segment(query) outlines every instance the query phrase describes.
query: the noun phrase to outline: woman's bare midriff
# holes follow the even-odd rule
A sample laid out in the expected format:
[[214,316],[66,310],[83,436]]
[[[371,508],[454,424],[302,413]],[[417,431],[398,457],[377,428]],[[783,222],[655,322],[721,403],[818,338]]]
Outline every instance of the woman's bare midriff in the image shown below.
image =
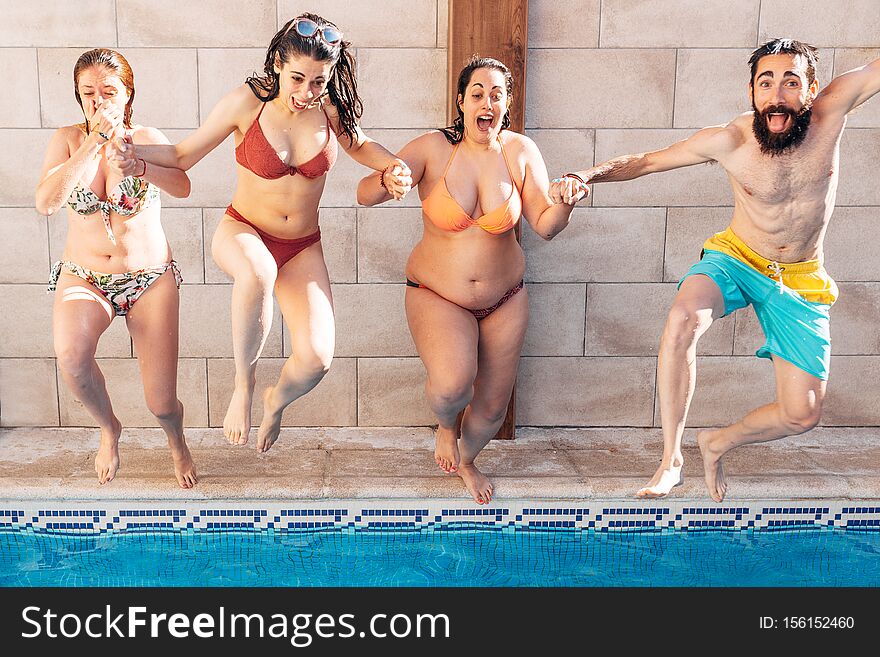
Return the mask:
[[172,253],[160,222],[160,206],[158,201],[131,218],[111,213],[111,224],[116,241],[116,245],[109,241],[100,212],[85,217],[68,208],[68,232],[64,251],[61,259],[101,273],[121,273],[163,265],[172,259]]
[[285,176],[276,180],[263,179],[236,163],[238,183],[231,205],[250,222],[271,235],[284,239],[294,239],[310,235],[318,229],[318,209],[327,175],[314,179],[308,179],[299,174]]
[[406,276],[412,281],[422,284],[444,298],[464,308],[473,309],[487,308],[498,302],[504,294],[522,280],[525,269],[525,260],[523,252],[512,230],[502,235],[493,235],[476,226],[457,233],[443,232],[427,225],[423,238],[412,251],[406,266]]

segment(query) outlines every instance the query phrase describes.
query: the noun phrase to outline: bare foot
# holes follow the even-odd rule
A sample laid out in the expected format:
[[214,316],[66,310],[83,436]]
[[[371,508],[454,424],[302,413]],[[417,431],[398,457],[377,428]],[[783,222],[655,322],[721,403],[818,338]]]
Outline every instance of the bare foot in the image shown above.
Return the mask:
[[189,450],[184,440],[177,443],[169,440],[169,445],[173,461],[176,478],[181,488],[186,489],[192,488],[198,481],[196,468]]
[[253,384],[249,386],[236,386],[223,423],[223,432],[229,443],[233,445],[243,445],[247,443],[249,431],[251,426],[251,411],[253,391]]
[[455,473],[458,469],[460,461],[460,456],[458,446],[458,437],[455,431],[438,427],[435,437],[436,444],[434,457],[435,461],[442,470],[447,473]]
[[720,432],[716,430],[705,430],[698,433],[697,440],[703,460],[705,480],[710,496],[717,502],[722,502],[727,490],[727,485],[724,474],[721,459],[724,454],[712,446]]
[[118,442],[121,434],[122,426],[118,419],[114,417],[112,426],[109,431],[101,430],[100,446],[95,458],[95,469],[99,484],[103,485],[113,480],[120,464],[118,449]]
[[275,387],[269,386],[263,393],[263,399],[264,409],[262,422],[259,427],[256,447],[257,451],[265,453],[269,450],[279,437],[282,419],[283,409],[276,411],[270,410],[273,405],[270,399]]
[[478,504],[487,504],[491,501],[494,488],[492,484],[484,474],[480,472],[474,464],[467,464],[461,463],[458,469],[458,475],[463,481],[468,491]]
[[682,458],[673,459],[673,463],[668,466],[661,465],[646,486],[638,490],[636,494],[637,498],[644,498],[651,499],[664,497],[675,487],[681,484],[682,480],[681,475],[681,471],[683,464]]

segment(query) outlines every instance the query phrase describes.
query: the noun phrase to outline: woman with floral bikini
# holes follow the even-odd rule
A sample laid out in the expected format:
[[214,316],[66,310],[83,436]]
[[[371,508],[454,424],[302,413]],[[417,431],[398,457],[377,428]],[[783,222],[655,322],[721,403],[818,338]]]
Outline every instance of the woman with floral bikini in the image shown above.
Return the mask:
[[66,204],[69,230],[62,258],[52,268],[49,289],[54,290],[53,325],[54,345],[59,367],[65,383],[98,423],[102,435],[94,465],[100,485],[113,480],[120,464],[118,446],[122,426],[113,411],[102,374],[94,357],[98,340],[116,316],[124,316],[138,357],[147,406],[167,434],[177,480],[181,488],[190,488],[197,483],[197,472],[183,436],[183,406],[177,397],[178,317],[180,274],[160,222],[159,188],[176,197],[187,197],[191,188],[187,175],[179,169],[108,157],[107,145],[115,139],[140,144],[168,144],[162,132],[132,123],[132,105],[135,92],[133,71],[124,57],[116,51],[101,48],[82,53],[73,69],[74,91],[86,121],[58,129],[50,141],[36,194],[36,208],[42,215],[52,215]]

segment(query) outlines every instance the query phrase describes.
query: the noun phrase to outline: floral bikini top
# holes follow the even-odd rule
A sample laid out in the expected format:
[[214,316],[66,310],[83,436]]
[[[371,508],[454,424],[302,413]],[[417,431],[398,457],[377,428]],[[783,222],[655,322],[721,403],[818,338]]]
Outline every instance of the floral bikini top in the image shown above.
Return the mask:
[[83,215],[92,215],[100,210],[108,238],[115,245],[116,240],[111,227],[110,218],[111,211],[123,217],[132,217],[151,205],[160,195],[158,187],[138,177],[128,176],[119,182],[105,200],[100,199],[94,191],[79,184],[73,190],[66,204],[77,213]]

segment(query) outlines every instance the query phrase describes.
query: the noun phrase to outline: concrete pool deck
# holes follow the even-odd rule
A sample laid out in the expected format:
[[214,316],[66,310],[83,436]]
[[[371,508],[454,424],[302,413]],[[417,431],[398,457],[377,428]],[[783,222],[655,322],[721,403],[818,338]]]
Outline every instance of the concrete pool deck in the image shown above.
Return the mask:
[[[433,462],[433,431],[427,427],[410,428],[286,428],[270,453],[258,454],[253,447],[255,429],[247,446],[234,447],[227,445],[220,429],[188,429],[187,436],[201,480],[193,490],[181,490],[176,483],[163,433],[158,429],[125,429],[121,441],[121,467],[114,482],[99,487],[92,467],[99,436],[94,428],[10,428],[0,430],[0,498],[22,500],[216,500],[469,499],[458,477],[443,474]],[[660,429],[630,428],[522,428],[518,428],[516,441],[493,441],[477,462],[496,484],[496,499],[562,499],[629,500],[656,470],[662,443]],[[880,499],[880,431],[875,428],[825,428],[793,438],[742,448],[724,458],[729,484],[728,500],[797,499]],[[685,432],[685,481],[669,497],[712,504],[705,491],[700,455],[695,443],[695,430]]]

